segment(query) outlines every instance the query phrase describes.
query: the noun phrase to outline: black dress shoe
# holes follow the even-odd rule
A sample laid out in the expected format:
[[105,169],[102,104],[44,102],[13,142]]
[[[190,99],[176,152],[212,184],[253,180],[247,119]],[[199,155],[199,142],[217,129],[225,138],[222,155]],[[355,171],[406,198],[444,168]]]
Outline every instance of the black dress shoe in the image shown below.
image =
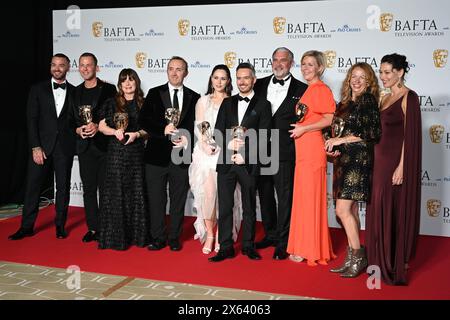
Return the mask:
[[234,250],[232,247],[231,249],[221,250],[220,249],[216,256],[208,258],[208,261],[213,262],[220,262],[226,259],[229,259],[234,258],[235,254]]
[[285,250],[285,249],[277,247],[274,252],[273,257],[273,259],[278,260],[283,260],[287,259],[289,255]]
[[64,228],[65,227],[59,226],[57,226],[56,229],[56,238],[59,239],[63,239],[67,238],[67,233]]
[[165,241],[154,241],[148,246],[148,250],[155,251],[163,249],[166,245]]
[[249,259],[254,260],[261,260],[261,257],[257,251],[253,248],[247,248],[242,250],[242,254],[247,255]]
[[20,228],[17,232],[13,234],[8,236],[8,239],[11,240],[20,240],[26,237],[30,237],[34,235],[34,233],[33,229],[28,229]]
[[175,251],[179,251],[183,248],[182,247],[178,239],[172,239],[168,241],[170,249],[170,250]]
[[82,239],[83,242],[87,242],[98,241],[98,237],[97,232],[96,232],[89,230],[84,236]]
[[275,247],[276,246],[276,242],[273,240],[267,239],[269,238],[264,238],[262,241],[258,242],[255,243],[256,250],[257,249],[264,249],[271,246]]

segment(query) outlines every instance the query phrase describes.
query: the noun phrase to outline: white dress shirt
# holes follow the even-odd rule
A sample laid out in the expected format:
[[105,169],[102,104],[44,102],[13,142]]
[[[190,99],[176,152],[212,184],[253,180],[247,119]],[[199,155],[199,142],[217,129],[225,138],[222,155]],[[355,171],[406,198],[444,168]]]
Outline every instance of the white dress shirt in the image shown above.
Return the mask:
[[175,93],[174,89],[178,89],[177,95],[179,104],[179,108],[180,112],[182,111],[183,103],[183,86],[179,87],[175,87],[169,83],[168,84],[170,96],[171,102],[173,108],[174,94]]
[[282,87],[282,85],[278,83],[274,84],[272,80],[274,76],[270,79],[269,85],[267,91],[267,100],[270,101],[272,109],[272,115],[274,115],[286,97],[290,84],[292,78],[290,74]]
[[[67,86],[65,90],[61,88],[55,89],[54,88],[53,83],[57,83],[52,77],[51,82],[51,86],[53,93],[53,95],[55,102],[57,116],[58,118],[60,114],[64,105],[67,90]],[[63,82],[66,83],[66,82],[67,81]]]
[[[239,125],[241,124],[250,102],[247,102],[243,100],[242,101],[238,101],[238,121]],[[247,97],[251,100],[255,94],[253,90],[252,91]]]

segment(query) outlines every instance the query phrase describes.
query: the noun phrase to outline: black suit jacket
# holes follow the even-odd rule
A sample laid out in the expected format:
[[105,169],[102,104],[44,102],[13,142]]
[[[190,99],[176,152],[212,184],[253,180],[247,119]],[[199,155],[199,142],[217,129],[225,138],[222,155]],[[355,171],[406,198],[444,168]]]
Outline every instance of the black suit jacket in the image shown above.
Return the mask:
[[[151,88],[148,92],[140,112],[139,122],[142,129],[149,133],[149,139],[144,152],[144,161],[149,164],[160,166],[168,166],[171,160],[171,154],[173,145],[168,136],[164,136],[164,130],[167,125],[165,118],[165,112],[167,108],[171,107],[171,102],[168,83],[157,87]],[[190,139],[188,139],[188,146],[186,150],[182,151],[192,153],[194,137],[195,106],[200,95],[183,85],[183,101],[180,121],[177,127],[179,129],[185,129],[189,131],[190,135]],[[180,166],[187,166],[190,164],[183,164]]]
[[[286,97],[283,101],[278,109],[272,117],[272,129],[279,129],[279,161],[295,161],[295,146],[294,139],[290,138],[289,130],[294,128],[290,126],[296,122],[295,111],[295,105],[307,89],[307,85],[291,76],[291,80]],[[254,90],[256,94],[266,99],[269,84],[272,77],[272,75],[261,79],[258,79],[254,86]]]
[[[227,144],[227,140],[231,139],[230,133],[225,130],[240,125],[248,129],[254,129],[258,133],[258,129],[266,129],[268,133],[271,127],[271,104],[265,98],[259,97],[255,94],[248,106],[241,123],[238,125],[238,95],[231,96],[223,100],[216,121],[215,128],[222,134],[223,140],[223,144],[221,147],[221,154],[219,157],[219,162],[215,170],[220,173],[227,173],[234,164],[227,164],[231,159],[226,159],[227,155]],[[245,141],[245,166],[249,175],[259,175],[260,171],[260,166],[259,151],[260,147],[259,135],[257,134],[257,141],[250,141],[246,136]],[[257,159],[257,163],[250,163],[249,159]],[[252,145],[250,149],[250,142]],[[217,139],[219,142],[221,139]]]
[[75,133],[69,128],[68,114],[72,101],[72,97],[74,86],[67,82],[65,102],[58,118],[55,103],[53,94],[51,81],[47,80],[33,85],[30,90],[27,106],[27,111],[26,115],[27,119],[28,133],[29,143],[31,148],[38,147],[42,147],[46,155],[51,155],[54,149],[57,139],[64,141],[61,145],[63,152],[69,156],[73,155],[75,150]]
[[[91,103],[93,112],[93,122],[98,124],[102,120],[101,117],[103,105],[107,99],[115,96],[117,92],[116,88],[114,85],[104,82],[97,78],[97,82],[98,90],[96,95]],[[84,86],[84,82],[75,88],[73,98],[72,108],[69,111],[69,123],[74,133],[76,129],[84,124],[81,120],[78,109],[81,104],[82,94]],[[93,138],[83,139],[78,135],[76,141],[76,150],[77,154],[81,154],[86,151],[90,144],[94,142],[98,149],[106,152],[107,146],[107,137],[100,132],[97,132]]]

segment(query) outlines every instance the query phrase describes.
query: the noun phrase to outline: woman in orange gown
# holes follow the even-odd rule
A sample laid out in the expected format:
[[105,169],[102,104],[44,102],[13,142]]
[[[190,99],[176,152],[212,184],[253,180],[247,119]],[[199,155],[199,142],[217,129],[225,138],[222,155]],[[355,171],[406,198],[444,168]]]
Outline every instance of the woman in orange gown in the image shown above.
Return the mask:
[[331,124],[336,105],[331,91],[320,79],[325,67],[325,58],[322,52],[316,51],[308,51],[301,58],[301,72],[309,87],[299,101],[309,107],[303,121],[292,125],[294,127],[291,137],[295,138],[296,158],[293,199],[289,237],[287,250],[292,261],[300,262],[305,258],[309,266],[314,266],[318,263],[324,265],[330,260],[336,257],[333,252],[328,226],[327,203],[326,194],[327,190],[326,179],[326,155],[324,147],[324,141],[321,130]]

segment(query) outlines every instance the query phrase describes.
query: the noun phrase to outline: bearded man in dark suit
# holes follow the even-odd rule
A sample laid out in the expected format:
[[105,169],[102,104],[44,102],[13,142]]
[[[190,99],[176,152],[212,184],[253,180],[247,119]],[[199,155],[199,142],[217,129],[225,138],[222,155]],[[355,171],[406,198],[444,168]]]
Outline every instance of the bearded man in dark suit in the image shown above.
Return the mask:
[[34,225],[38,214],[40,191],[49,169],[53,167],[56,183],[56,196],[55,203],[56,215],[55,222],[57,239],[63,239],[67,237],[65,226],[70,196],[70,181],[73,158],[75,150],[75,133],[69,128],[68,113],[71,104],[74,87],[66,81],[66,75],[70,67],[70,60],[66,55],[59,53],[52,56],[50,68],[51,79],[32,85],[29,95],[26,112],[28,131],[28,138],[32,153],[29,161],[21,226],[17,232],[9,236],[9,240],[19,240],[34,235]]
[[[294,55],[288,48],[280,47],[272,53],[272,67],[273,75],[257,80],[254,90],[256,94],[270,101],[272,112],[272,130],[278,130],[279,139],[272,141],[272,146],[268,150],[279,150],[269,156],[274,161],[278,161],[278,165],[270,165],[278,170],[270,175],[262,175],[258,177],[257,186],[260,201],[261,215],[265,236],[263,240],[256,243],[256,248],[261,249],[271,246],[276,247],[272,259],[281,260],[288,258],[286,250],[290,223],[295,163],[295,146],[294,141],[290,136],[291,124],[296,123],[295,108],[296,104],[306,90],[307,85],[293,77],[290,70],[294,64]],[[276,205],[274,190],[276,190],[278,205]],[[278,143],[277,148],[273,148],[273,143]]]

